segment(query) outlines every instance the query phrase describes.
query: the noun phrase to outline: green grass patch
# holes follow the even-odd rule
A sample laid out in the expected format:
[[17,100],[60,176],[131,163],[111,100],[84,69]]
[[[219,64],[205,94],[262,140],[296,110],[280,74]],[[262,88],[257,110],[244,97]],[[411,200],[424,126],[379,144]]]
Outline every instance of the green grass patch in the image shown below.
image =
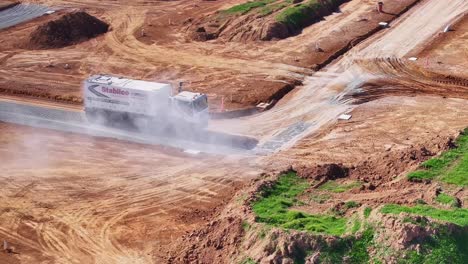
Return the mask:
[[320,259],[320,263],[344,263],[344,259],[347,259],[345,263],[359,264],[364,263],[368,263],[370,259],[368,251],[368,248],[373,245],[374,235],[374,230],[371,228],[367,228],[362,234],[360,238],[352,237],[345,238],[341,238],[334,246],[325,246],[321,251]]
[[397,262],[400,264],[428,264],[451,263],[468,263],[468,230],[466,229],[458,233],[449,233],[445,227],[440,227],[439,230],[442,231],[438,234],[429,238],[421,244],[421,248],[419,253],[416,251],[411,251],[406,254],[406,257],[402,258]]
[[444,182],[460,186],[468,186],[468,129],[465,130],[457,139],[455,143],[457,147],[445,152],[438,157],[429,160],[421,164],[421,169],[408,174],[408,180],[413,181],[430,180],[436,178]]
[[316,16],[319,12],[321,5],[317,0],[309,0],[309,1],[296,5],[287,8],[277,15],[276,20],[281,23],[292,26],[296,28],[301,28],[305,26],[311,20],[312,16]]
[[340,193],[356,188],[360,187],[362,184],[359,182],[355,182],[348,184],[340,184],[334,181],[328,181],[319,187],[319,190],[328,191],[336,193]]
[[407,216],[406,215],[403,219],[403,223],[409,223],[423,227],[426,227],[429,223],[427,219],[428,218],[415,218]]
[[262,197],[258,201],[253,204],[253,210],[256,215],[256,221],[287,229],[292,229],[312,232],[317,233],[324,233],[332,235],[340,235],[344,233],[346,229],[346,219],[327,215],[312,215],[297,211],[287,209],[297,203],[297,196],[303,192],[309,185],[306,181],[298,177],[294,171],[280,176],[276,184],[268,189],[264,190]]
[[258,1],[250,1],[242,4],[236,5],[228,9],[222,11],[223,13],[232,14],[240,13],[241,14],[245,14],[251,11],[252,10],[257,8],[266,6],[271,3],[276,1],[278,0],[262,0]]
[[436,197],[435,201],[439,203],[445,205],[449,205],[452,207],[458,207],[458,203],[456,198],[452,196],[442,193],[441,193]]
[[372,208],[368,207],[367,206],[364,210],[364,216],[366,219],[369,218],[370,214],[371,214]]
[[361,222],[357,219],[356,219],[353,224],[351,231],[354,234],[361,229]]
[[361,204],[357,202],[353,201],[349,201],[345,203],[345,208],[349,209],[352,208],[356,208],[360,206]]
[[291,5],[288,7],[283,9],[276,17],[276,21],[287,25],[293,28],[300,29],[305,27],[321,19],[325,16],[331,14],[332,10],[331,11],[330,7],[337,7],[346,0],[327,0],[328,3],[326,8],[317,0],[308,0],[296,5]]
[[264,6],[265,7],[261,8],[260,13],[261,14],[264,16],[269,15],[282,9],[286,7],[292,3],[292,1],[290,0],[286,1],[285,1],[278,3],[276,3]]
[[242,264],[254,264],[258,263],[251,258],[249,257],[245,259],[241,262],[239,263]]
[[468,209],[456,208],[452,210],[446,210],[440,209],[425,205],[418,205],[411,207],[403,206],[394,204],[390,204],[384,206],[381,210],[382,213],[387,214],[398,214],[402,212],[429,217],[431,218],[449,222],[462,226],[468,226]]

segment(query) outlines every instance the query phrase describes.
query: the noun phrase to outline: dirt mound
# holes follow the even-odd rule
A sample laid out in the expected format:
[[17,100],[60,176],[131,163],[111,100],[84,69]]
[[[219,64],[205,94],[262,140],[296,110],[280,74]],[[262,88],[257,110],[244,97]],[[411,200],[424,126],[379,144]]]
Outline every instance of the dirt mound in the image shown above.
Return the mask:
[[289,2],[273,1],[261,1],[257,3],[252,3],[248,2],[234,6],[228,9],[219,11],[209,15],[196,19],[191,18],[185,21],[189,38],[196,41],[205,41],[219,38],[225,41],[249,41],[283,39],[296,34],[300,33],[302,29],[321,20],[326,16],[331,14],[343,3],[350,0],[323,0],[318,2],[294,1]]
[[349,169],[345,167],[341,164],[326,164],[322,165],[318,165],[313,167],[301,167],[296,169],[298,174],[301,178],[317,180],[332,180],[347,177],[349,173]]
[[77,12],[73,13],[70,13],[63,16],[56,20],[47,23],[38,27],[30,36],[29,46],[32,48],[46,49],[51,48],[59,48],[72,45],[90,39],[107,32],[109,28],[108,24],[84,12]]

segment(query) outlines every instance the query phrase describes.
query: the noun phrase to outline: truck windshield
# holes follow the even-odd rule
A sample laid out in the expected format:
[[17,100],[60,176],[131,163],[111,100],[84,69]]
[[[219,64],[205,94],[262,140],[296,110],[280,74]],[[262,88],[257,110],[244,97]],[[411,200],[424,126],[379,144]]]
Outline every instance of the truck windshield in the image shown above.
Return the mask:
[[203,97],[196,98],[198,99],[193,102],[194,110],[195,112],[199,112],[205,110],[208,106],[207,97],[205,96],[201,96]]

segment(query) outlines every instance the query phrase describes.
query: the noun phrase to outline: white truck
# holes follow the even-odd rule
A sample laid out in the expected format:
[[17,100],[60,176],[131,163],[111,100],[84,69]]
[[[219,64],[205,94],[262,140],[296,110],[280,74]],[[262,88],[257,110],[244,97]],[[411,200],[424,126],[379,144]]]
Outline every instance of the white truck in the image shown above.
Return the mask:
[[181,91],[175,96],[172,95],[172,87],[170,84],[128,79],[124,78],[107,75],[94,75],[86,80],[84,86],[84,109],[87,117],[90,122],[102,121],[116,123],[114,122],[128,121],[138,126],[142,125],[154,127],[163,127],[169,125],[188,125],[200,128],[206,127],[209,119],[207,96],[203,94],[186,91]]

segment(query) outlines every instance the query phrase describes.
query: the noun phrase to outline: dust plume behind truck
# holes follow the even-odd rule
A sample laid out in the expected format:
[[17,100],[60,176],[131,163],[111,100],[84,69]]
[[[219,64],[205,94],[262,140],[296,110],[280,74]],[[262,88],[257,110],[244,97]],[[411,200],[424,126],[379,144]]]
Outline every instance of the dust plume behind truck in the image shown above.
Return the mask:
[[136,80],[107,75],[94,75],[86,80],[84,86],[84,93],[85,97],[84,104],[86,116],[90,122],[107,122],[111,123],[122,122],[130,122],[139,127],[161,127],[177,125],[181,125],[202,128],[207,126],[209,118],[207,96],[204,94],[183,91],[173,97],[172,92],[172,87],[170,84]]

